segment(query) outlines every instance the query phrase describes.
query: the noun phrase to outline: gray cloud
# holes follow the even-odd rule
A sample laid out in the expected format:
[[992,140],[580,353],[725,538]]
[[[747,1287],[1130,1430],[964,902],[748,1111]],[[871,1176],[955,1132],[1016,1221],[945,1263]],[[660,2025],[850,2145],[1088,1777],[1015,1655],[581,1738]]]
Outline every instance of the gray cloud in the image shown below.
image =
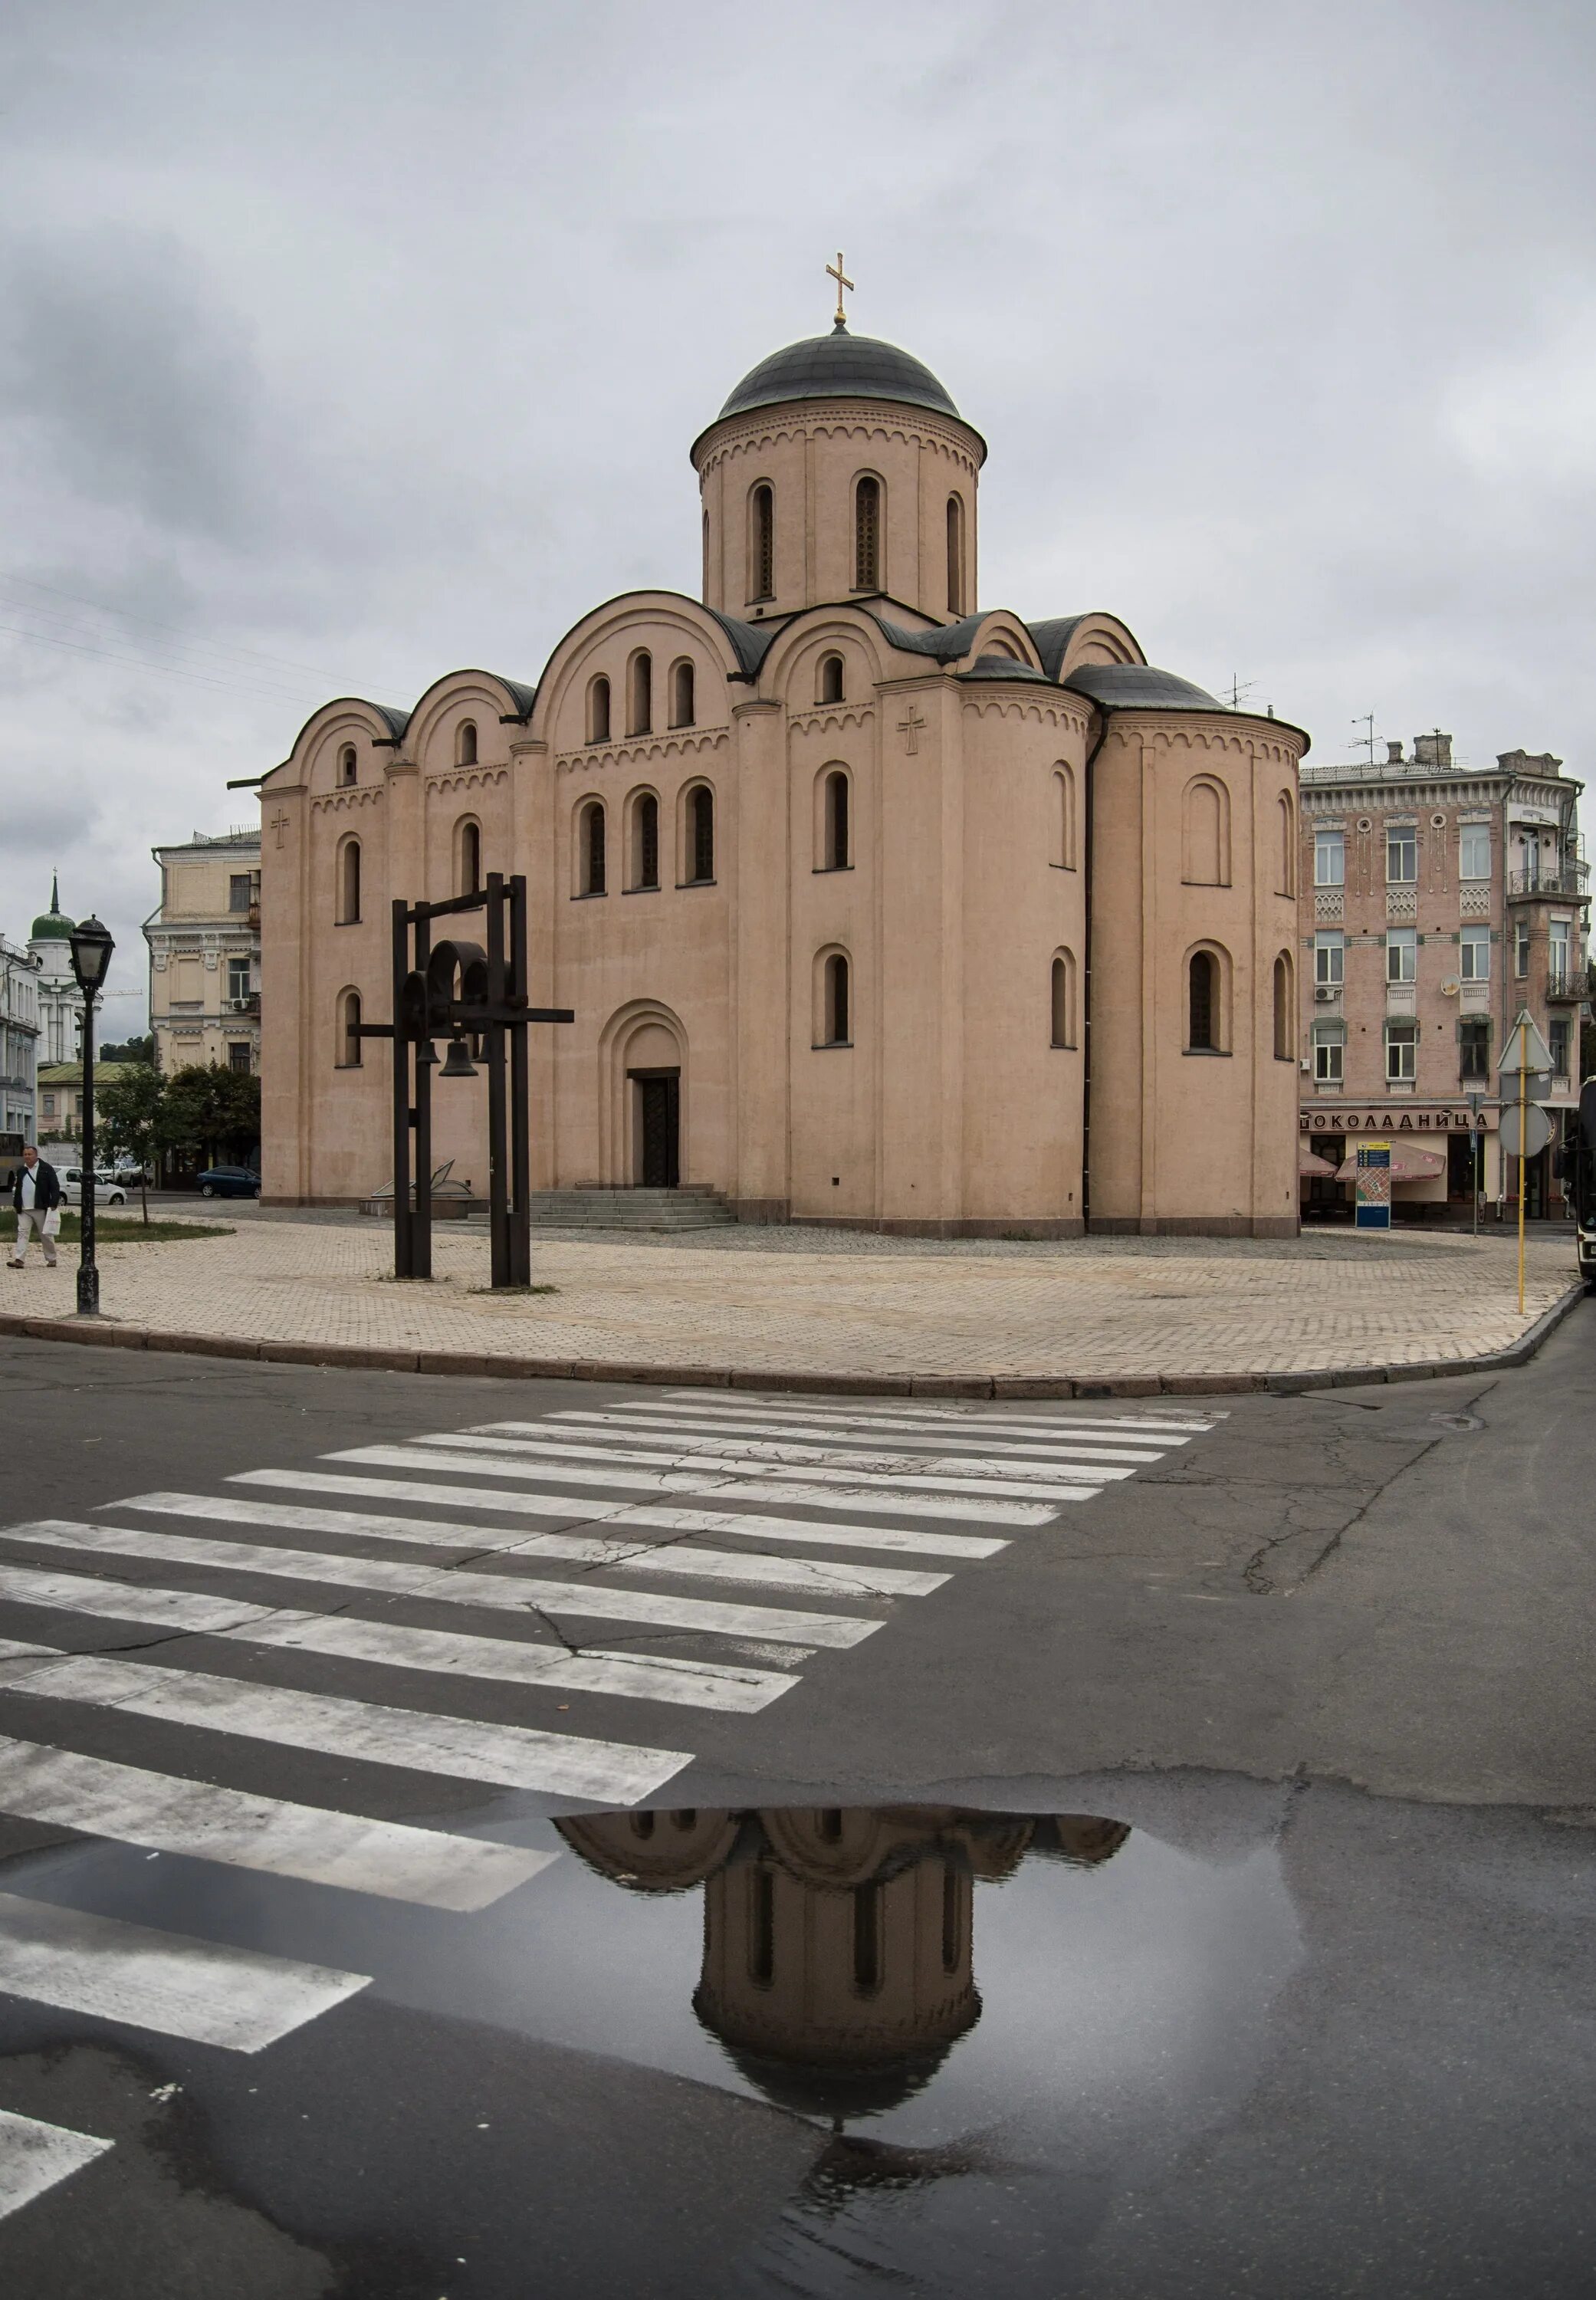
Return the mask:
[[[1596,16],[1551,0],[1353,0],[1332,12],[1295,0],[931,5],[888,15],[820,0],[798,14],[643,0],[462,0],[445,15],[406,0],[228,11],[194,0],[81,0],[12,29],[0,182],[0,775],[6,789],[71,791],[69,877],[129,939],[155,896],[150,844],[249,812],[224,781],[272,764],[320,695],[353,688],[403,702],[456,662],[535,676],[560,633],[593,602],[636,582],[694,587],[699,529],[686,446],[744,367],[827,320],[823,264],[840,241],[859,284],[855,322],[927,357],[990,440],[980,538],[985,598],[1036,614],[1101,604],[1126,615],[1154,658],[1216,685],[1235,672],[1340,756],[1369,707],[1385,733],[1449,725],[1473,758],[1522,742],[1582,762],[1595,702],[1585,627],[1596,509],[1590,381],[1596,329],[1590,104]],[[0,846],[0,926],[22,921],[41,899],[32,837]]]

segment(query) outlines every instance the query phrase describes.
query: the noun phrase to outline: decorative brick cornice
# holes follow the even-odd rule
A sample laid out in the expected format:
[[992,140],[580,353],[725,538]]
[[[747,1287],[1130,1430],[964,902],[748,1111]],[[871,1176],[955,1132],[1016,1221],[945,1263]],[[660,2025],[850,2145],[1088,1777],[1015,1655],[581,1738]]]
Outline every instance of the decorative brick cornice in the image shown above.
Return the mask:
[[967,717],[1011,719],[1022,723],[1028,721],[1042,725],[1084,729],[1088,721],[1085,709],[1076,710],[1062,698],[1043,698],[1027,693],[1024,699],[965,696],[961,708]]
[[614,766],[632,770],[645,764],[657,765],[669,759],[707,754],[724,748],[730,738],[727,729],[688,729],[670,730],[662,736],[614,743],[589,745],[555,757],[556,774],[599,772]]
[[327,794],[312,796],[311,806],[312,814],[349,812],[381,804],[382,789],[375,784],[341,788]]
[[809,438],[884,438],[938,452],[975,479],[980,466],[968,442],[972,435],[962,426],[927,411],[910,411],[896,404],[835,401],[801,403],[802,412],[752,411],[741,422],[730,418],[723,435],[703,458],[699,467],[702,478],[735,455]]
[[506,782],[510,775],[507,766],[478,765],[458,766],[426,774],[425,781],[427,789],[443,791],[478,788]]
[[834,704],[788,711],[788,725],[794,732],[843,730],[851,726],[868,728],[873,723],[875,713],[873,705],[855,704]]

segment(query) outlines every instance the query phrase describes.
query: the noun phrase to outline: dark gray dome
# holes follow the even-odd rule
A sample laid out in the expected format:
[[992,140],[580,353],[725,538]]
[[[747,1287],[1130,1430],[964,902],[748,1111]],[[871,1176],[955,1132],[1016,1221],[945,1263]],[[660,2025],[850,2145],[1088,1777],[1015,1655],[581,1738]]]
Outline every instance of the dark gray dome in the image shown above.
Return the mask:
[[1182,709],[1198,711],[1226,710],[1230,708],[1189,680],[1153,666],[1143,664],[1083,664],[1064,681],[1065,686],[1085,694],[1100,704],[1117,709]]
[[843,396],[885,400],[927,407],[960,421],[959,411],[943,386],[921,362],[895,346],[874,338],[856,337],[840,326],[827,335],[794,343],[769,355],[746,374],[728,396],[717,421],[757,407],[800,399]]

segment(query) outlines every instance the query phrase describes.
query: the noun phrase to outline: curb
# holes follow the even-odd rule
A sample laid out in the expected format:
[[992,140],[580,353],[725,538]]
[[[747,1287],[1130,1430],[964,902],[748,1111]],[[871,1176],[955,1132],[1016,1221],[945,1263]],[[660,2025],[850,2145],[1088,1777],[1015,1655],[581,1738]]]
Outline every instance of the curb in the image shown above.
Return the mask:
[[1463,1358],[1268,1374],[1226,1373],[1122,1377],[840,1374],[541,1359],[293,1342],[256,1342],[229,1337],[167,1332],[113,1322],[0,1314],[0,1337],[30,1338],[87,1346],[286,1363],[470,1378],[541,1379],[859,1396],[903,1396],[994,1399],[1069,1399],[1258,1393],[1288,1396],[1312,1390],[1466,1375],[1514,1369],[1528,1362],[1584,1294],[1584,1281],[1575,1280],[1516,1343],[1502,1350]]

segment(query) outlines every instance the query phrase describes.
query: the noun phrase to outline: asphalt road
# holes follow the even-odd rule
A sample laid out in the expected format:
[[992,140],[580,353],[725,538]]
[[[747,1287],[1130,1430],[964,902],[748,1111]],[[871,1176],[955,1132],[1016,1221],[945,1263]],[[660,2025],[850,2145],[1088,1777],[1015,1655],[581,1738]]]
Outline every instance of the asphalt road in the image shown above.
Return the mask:
[[[1592,1714],[1592,1305],[1584,1305],[1523,1372],[1277,1396],[945,1409],[326,1371],[0,1341],[10,1412],[0,1593],[0,2280],[27,2296],[345,2295],[379,2300],[802,2293],[1564,2295],[1593,2288],[1588,1912],[1596,1875]],[[513,1421],[496,1446],[426,1442]]]

